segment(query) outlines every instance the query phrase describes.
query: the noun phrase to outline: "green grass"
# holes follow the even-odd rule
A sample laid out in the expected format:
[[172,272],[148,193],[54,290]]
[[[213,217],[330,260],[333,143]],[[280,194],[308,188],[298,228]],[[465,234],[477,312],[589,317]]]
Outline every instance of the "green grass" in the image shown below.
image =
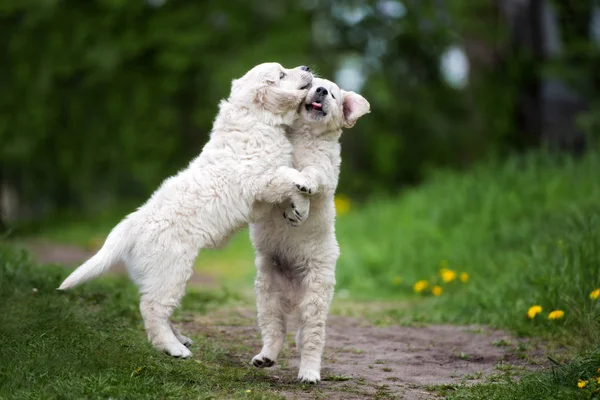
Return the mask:
[[[376,201],[340,219],[337,228],[342,254],[338,265],[337,276],[340,289],[355,298],[398,297],[417,302],[416,306],[400,308],[396,314],[397,319],[433,322],[482,323],[509,328],[524,334],[552,331],[572,330],[575,323],[582,330],[597,326],[598,302],[589,301],[589,293],[600,285],[600,154],[591,153],[579,160],[538,155],[511,159],[507,162],[484,164],[467,173],[438,174],[423,186],[406,192],[398,199]],[[428,295],[423,299],[413,293],[412,284],[421,278],[441,284],[445,291],[438,299]],[[446,263],[450,269],[469,273],[469,283],[463,284],[457,280],[444,285],[437,271]],[[544,313],[533,321],[524,318],[528,308],[536,303],[544,307]],[[545,320],[546,313],[553,309],[565,310],[565,318],[551,323]],[[585,335],[597,343],[599,338],[594,329]],[[403,284],[394,285],[395,276],[402,277]]]
[[[444,395],[453,400],[478,400],[482,399],[499,400],[525,399],[548,400],[566,400],[600,398],[598,391],[600,387],[597,380],[599,375],[598,367],[600,363],[600,353],[593,353],[585,357],[579,357],[567,364],[555,365],[550,372],[543,373],[529,374],[521,378],[518,382],[514,382],[509,374],[500,375],[497,382],[479,384],[469,387],[460,387],[449,390],[444,390]],[[576,384],[580,380],[588,381],[586,387],[579,389]],[[497,383],[506,383],[501,386]]]
[[[364,205],[353,204],[352,210],[338,219],[336,227],[342,253],[337,268],[337,302],[349,301],[366,303],[377,300],[398,305],[377,311],[372,306],[364,309],[380,324],[396,323],[416,325],[423,323],[485,324],[544,340],[551,355],[558,348],[557,365],[552,372],[537,373],[506,385],[486,384],[469,388],[443,389],[448,396],[463,399],[491,398],[496,399],[562,398],[591,397],[591,390],[580,390],[575,387],[578,378],[591,378],[600,365],[600,302],[589,299],[590,291],[600,287],[600,152],[592,152],[578,159],[539,153],[512,158],[508,161],[484,163],[465,173],[436,172],[423,186],[406,191],[396,198],[374,200]],[[215,367],[232,376],[232,381],[220,387],[218,378],[190,379],[202,367],[194,364],[174,363],[155,354],[140,338],[133,347],[127,347],[133,337],[142,335],[133,298],[112,303],[107,312],[93,311],[93,321],[86,320],[97,302],[106,307],[106,288],[97,288],[52,300],[50,292],[34,294],[16,291],[12,296],[23,296],[23,305],[11,322],[0,326],[2,330],[11,329],[9,339],[22,330],[32,333],[24,341],[35,344],[35,335],[43,335],[40,346],[58,352],[44,356],[67,374],[80,379],[77,387],[105,386],[117,390],[120,382],[112,370],[116,369],[128,379],[147,379],[161,383],[164,396],[191,394],[190,387],[200,387],[208,393],[226,393],[233,395],[244,387],[245,379],[270,394],[258,372],[237,368],[231,369],[218,363],[218,351],[203,343]],[[249,288],[253,274],[252,255],[246,232],[241,232],[226,250],[202,252],[196,268],[213,273],[226,282],[241,282]],[[42,380],[40,396],[61,393],[60,384],[49,378],[33,378],[42,373],[40,350],[30,350],[32,362],[12,379],[8,393],[18,393],[28,382]],[[41,232],[42,236],[73,243],[106,234],[120,215],[109,224],[105,218],[100,228],[84,228],[86,222]],[[470,275],[470,281],[443,283],[438,273],[441,265]],[[434,297],[427,291],[417,296],[411,286],[420,278],[443,287],[442,296]],[[28,351],[23,345],[16,343],[0,348],[1,355],[10,361],[21,351]],[[97,373],[89,384],[77,363],[89,363]],[[48,341],[64,335],[72,346],[57,350]],[[537,303],[545,310],[533,320],[526,318],[527,309]],[[101,350],[112,357],[125,357],[117,367],[98,355]],[[547,320],[548,312],[555,309],[564,310],[564,318],[554,321]],[[149,377],[132,375],[131,371],[146,364]],[[82,354],[92,354],[85,359],[61,366],[59,360],[76,360]],[[56,271],[51,284],[38,283],[50,290],[59,280]],[[77,343],[80,336],[96,338],[88,342]],[[114,344],[110,340],[116,331],[120,336]],[[0,369],[6,375],[7,367],[2,363]],[[60,327],[51,328],[57,320]]]
[[[65,276],[64,267],[35,267],[20,253],[1,247],[0,252],[0,399],[110,398],[279,398],[262,372],[240,361],[219,344],[205,337],[196,337],[195,352],[197,356],[194,360],[174,360],[155,351],[146,340],[137,307],[137,294],[133,286],[126,281],[106,279],[86,285],[85,289],[67,293],[57,292],[55,288]],[[209,308],[225,304],[232,300],[228,294],[218,291],[211,294],[191,294],[186,300],[183,312],[202,312]]]

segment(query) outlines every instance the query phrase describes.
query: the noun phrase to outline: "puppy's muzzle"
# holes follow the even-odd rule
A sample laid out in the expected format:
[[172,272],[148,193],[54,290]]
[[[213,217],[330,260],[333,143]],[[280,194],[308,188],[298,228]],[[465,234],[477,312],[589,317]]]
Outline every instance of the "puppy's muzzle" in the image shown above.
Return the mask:
[[317,87],[315,92],[310,101],[305,104],[305,107],[307,111],[313,110],[320,111],[323,115],[327,115],[327,112],[324,106],[326,98],[329,93],[327,89],[323,87]]
[[310,68],[307,66],[299,66],[294,69],[298,69],[302,71],[302,78],[303,86],[298,89],[302,90],[309,90],[312,86],[313,75],[311,72]]

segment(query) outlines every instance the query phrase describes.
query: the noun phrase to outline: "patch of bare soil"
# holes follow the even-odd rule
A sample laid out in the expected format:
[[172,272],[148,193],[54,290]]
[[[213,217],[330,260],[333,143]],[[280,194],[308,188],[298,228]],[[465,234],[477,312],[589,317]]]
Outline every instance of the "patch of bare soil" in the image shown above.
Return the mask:
[[[299,361],[292,335],[288,335],[287,345],[275,366],[266,371],[274,389],[290,399],[353,399],[376,398],[428,399],[437,397],[435,386],[448,385],[473,384],[504,375],[510,375],[514,379],[525,370],[539,367],[535,360],[541,359],[541,351],[534,348],[527,342],[513,338],[507,333],[476,326],[462,326],[432,325],[424,327],[405,327],[401,326],[375,327],[358,318],[331,316],[328,323],[328,339],[324,355],[322,375],[323,381],[317,385],[302,385],[296,382]],[[252,309],[222,310],[207,317],[195,317],[184,324],[185,331],[214,339],[223,345],[240,364],[250,366],[251,357],[260,351],[261,343]]]
[[[20,244],[24,248],[30,252],[35,262],[41,264],[59,264],[68,267],[76,267],[94,255],[96,251],[89,251],[77,246],[67,245],[41,240],[30,240]],[[211,287],[216,285],[215,279],[211,276],[195,271],[190,280],[190,284],[202,287]],[[121,274],[127,274],[126,268],[123,264],[119,264],[111,269],[111,272]]]
[[93,253],[77,246],[59,245],[53,242],[49,242],[41,240],[32,240],[20,244],[21,246],[31,253],[33,259],[36,263],[43,264],[61,264],[67,266],[73,266],[81,263],[93,255]]

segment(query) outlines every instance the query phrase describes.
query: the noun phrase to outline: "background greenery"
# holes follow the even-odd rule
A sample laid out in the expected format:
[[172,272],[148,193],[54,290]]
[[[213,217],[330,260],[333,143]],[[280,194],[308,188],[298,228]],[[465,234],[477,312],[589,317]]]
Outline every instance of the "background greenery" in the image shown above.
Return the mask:
[[[592,151],[578,159],[539,152],[506,160],[482,163],[465,173],[439,173],[419,188],[409,190],[399,199],[382,199],[354,208],[337,219],[337,233],[343,253],[337,267],[338,284],[332,313],[361,317],[381,326],[401,324],[417,326],[432,323],[483,324],[539,340],[538,349],[551,359],[535,359],[545,367],[514,382],[509,364],[504,365],[504,372],[474,386],[451,385],[423,388],[453,399],[594,399],[600,365],[600,300],[589,295],[600,286],[600,207],[599,152]],[[137,307],[135,287],[122,278],[103,278],[61,295],[54,290],[69,272],[63,267],[33,265],[25,255],[0,244],[0,382],[0,398],[157,397],[185,398],[199,394],[221,398],[279,398],[282,392],[299,393],[304,387],[288,382],[271,381],[263,372],[234,360],[253,350],[213,337],[195,336],[198,357],[189,362],[175,362],[156,353],[145,339]],[[224,288],[188,293],[176,320],[202,322],[198,315],[220,308],[233,319],[232,305],[247,305],[253,273],[251,248],[246,234],[238,236],[227,249],[200,254],[198,272],[214,274]],[[119,216],[102,215],[94,225],[84,221],[54,225],[43,232],[45,238],[58,242],[86,245],[94,237],[102,238]],[[443,281],[439,267],[468,273],[469,281]],[[517,345],[515,357],[527,359],[534,339]],[[526,314],[532,305],[540,305],[544,310],[532,320]],[[430,286],[420,293],[415,293],[414,282],[427,279]],[[565,316],[554,321],[547,318],[552,310],[562,310]],[[430,288],[439,284],[444,291],[437,297]],[[248,332],[230,340],[245,343]],[[589,382],[582,390],[576,386],[579,379]],[[510,346],[508,342],[500,341],[497,346]]]
[[[362,309],[375,324],[479,323],[542,339],[555,364],[552,371],[539,372],[508,385],[484,384],[469,388],[438,388],[442,394],[461,399],[591,398],[598,385],[577,389],[577,379],[592,380],[600,366],[600,302],[589,295],[600,286],[600,154],[597,141],[600,122],[600,5],[597,1],[488,0],[280,1],[276,2],[161,0],[138,1],[2,0],[0,4],[0,196],[16,198],[16,210],[3,203],[0,229],[9,230],[8,238],[28,242],[32,233],[54,243],[67,243],[95,251],[118,220],[147,197],[165,177],[186,166],[205,144],[220,99],[228,95],[230,81],[258,63],[273,60],[289,66],[308,64],[326,78],[341,79],[353,67],[361,92],[371,102],[372,112],[343,136],[343,164],[336,227],[342,252],[338,265],[336,302],[382,302]],[[0,383],[0,397],[35,398],[101,395],[190,397],[199,390],[214,396],[270,398],[289,388],[270,384],[262,373],[228,363],[227,351],[200,337],[202,364],[178,364],[157,356],[144,339],[135,302],[135,288],[119,279],[98,280],[74,293],[58,296],[53,290],[68,272],[62,268],[38,267],[17,251],[0,244]],[[224,250],[203,252],[197,270],[242,293],[252,290],[252,251],[245,231]],[[234,300],[228,290],[206,295],[192,294],[183,311],[201,313]],[[457,51],[467,57],[469,68],[465,79],[452,79],[440,64]],[[443,281],[440,268],[468,274],[468,281]],[[540,305],[544,311],[532,320],[525,316],[532,305]],[[415,294],[414,283],[426,279],[430,287]],[[551,310],[565,311],[562,319],[548,320]],[[432,285],[440,285],[442,294],[433,295]]]
[[[68,0],[46,1],[3,0],[0,7],[0,179],[19,194],[21,216],[46,217],[65,209],[94,211],[129,200],[134,204],[146,198],[165,177],[183,167],[200,151],[207,138],[220,99],[228,96],[230,81],[258,63],[273,59],[289,66],[309,64],[324,76],[334,79],[348,66],[354,66],[364,82],[360,91],[371,101],[372,113],[343,136],[344,162],[340,191],[363,199],[374,193],[397,193],[402,186],[419,182],[434,166],[466,167],[476,160],[545,142],[573,149],[573,141],[581,142],[582,132],[593,133],[598,126],[599,38],[592,34],[599,23],[594,2],[552,2],[499,0],[475,3],[467,0],[379,1],[280,1],[269,4],[237,0],[231,2],[151,0],[145,1],[103,0],[83,2]],[[439,62],[452,49],[461,49],[469,60],[468,82],[454,83],[446,79]],[[535,33],[530,22],[552,4],[561,43],[560,53],[546,51],[550,36],[542,26]],[[565,91],[558,100],[559,114],[544,96],[544,85],[558,83]],[[543,125],[543,108],[563,118],[549,128]],[[564,127],[558,137],[551,135],[553,126]]]

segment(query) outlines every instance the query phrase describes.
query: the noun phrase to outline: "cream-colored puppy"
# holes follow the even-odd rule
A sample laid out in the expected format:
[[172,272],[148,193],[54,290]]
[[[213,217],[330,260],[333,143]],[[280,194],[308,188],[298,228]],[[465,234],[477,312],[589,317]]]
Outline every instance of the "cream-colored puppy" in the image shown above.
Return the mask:
[[332,82],[323,79],[315,78],[300,114],[289,135],[294,148],[294,166],[316,186],[316,191],[309,199],[301,194],[297,194],[282,215],[282,206],[271,206],[271,214],[250,226],[250,236],[256,252],[257,275],[255,285],[257,299],[258,321],[262,335],[263,345],[262,351],[251,360],[256,367],[271,367],[281,351],[284,342],[287,318],[291,315],[299,324],[296,340],[301,359],[298,378],[302,381],[314,383],[320,380],[321,357],[324,346],[326,321],[335,283],[335,267],[339,254],[334,225],[335,216],[334,195],[337,186],[341,160],[339,139],[343,128],[351,128],[360,117],[369,112],[371,106],[363,97],[353,92],[345,92]]
[[185,169],[164,181],[147,202],[117,225],[108,236],[104,245],[98,253],[72,273],[59,288],[67,289],[97,276],[119,261],[123,261],[141,293],[140,308],[149,339],[155,347],[177,357],[189,357],[191,340],[181,334],[170,322],[172,312],[183,296],[199,249],[221,247],[233,233],[250,222],[255,202],[279,203],[300,191],[311,191],[310,182],[292,167],[292,145],[286,136],[285,127],[296,121],[298,108],[304,99],[313,77],[306,66],[290,70],[276,63],[267,63],[256,66],[239,79],[233,81],[229,99],[221,101],[209,140],[198,157]]

